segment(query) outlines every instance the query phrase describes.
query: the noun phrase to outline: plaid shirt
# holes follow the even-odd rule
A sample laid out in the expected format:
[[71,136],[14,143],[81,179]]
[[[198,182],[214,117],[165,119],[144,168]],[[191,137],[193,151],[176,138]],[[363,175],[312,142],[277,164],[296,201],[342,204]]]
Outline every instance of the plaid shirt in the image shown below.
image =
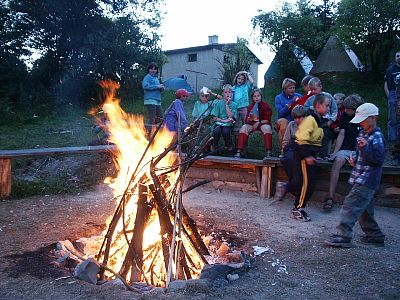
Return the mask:
[[349,184],[358,184],[366,186],[371,189],[375,189],[379,186],[382,174],[382,167],[386,152],[385,142],[384,137],[380,129],[381,128],[375,128],[372,132],[366,133],[363,129],[358,136],[367,140],[367,144],[360,149],[357,145],[356,156],[356,162],[349,179]]

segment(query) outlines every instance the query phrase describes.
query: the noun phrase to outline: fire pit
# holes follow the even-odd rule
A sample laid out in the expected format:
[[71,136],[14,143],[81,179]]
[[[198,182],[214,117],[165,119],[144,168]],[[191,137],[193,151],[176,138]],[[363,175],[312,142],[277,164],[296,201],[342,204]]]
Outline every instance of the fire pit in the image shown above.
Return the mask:
[[[189,190],[207,182],[203,181],[184,190],[185,174],[193,162],[204,157],[205,151],[212,140],[211,135],[200,139],[197,134],[202,121],[196,121],[182,134],[172,134],[160,125],[148,132],[144,125],[142,117],[129,115],[122,110],[114,94],[119,85],[111,81],[103,81],[99,83],[104,90],[105,99],[103,110],[107,118],[106,127],[110,142],[116,145],[118,150],[113,153],[114,161],[119,171],[117,178],[107,178],[106,182],[113,188],[116,208],[112,217],[107,221],[108,227],[101,238],[95,237],[89,240],[80,239],[76,247],[69,242],[59,243],[58,248],[60,259],[70,254],[83,262],[75,269],[75,276],[95,283],[102,282],[118,277],[129,290],[138,290],[132,283],[142,282],[152,286],[168,287],[171,281],[199,278],[205,266],[209,264],[206,258],[212,257],[199,232],[193,219],[189,215],[182,204],[182,195]],[[239,266],[231,266],[231,268],[242,268],[245,260],[244,253],[231,253],[228,259],[229,246],[223,242],[215,251],[220,258],[226,258],[227,262],[241,262]],[[181,148],[185,148],[185,155],[182,154]],[[230,268],[223,268],[225,273]],[[213,263],[217,261],[214,254]],[[210,240],[206,239],[209,245]]]

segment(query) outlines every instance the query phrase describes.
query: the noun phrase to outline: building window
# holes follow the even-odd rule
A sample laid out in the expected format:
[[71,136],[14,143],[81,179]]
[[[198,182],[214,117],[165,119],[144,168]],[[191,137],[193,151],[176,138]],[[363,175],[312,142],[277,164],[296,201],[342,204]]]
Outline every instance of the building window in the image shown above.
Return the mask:
[[193,53],[195,54],[188,54],[188,62],[193,62],[197,61],[197,53]]

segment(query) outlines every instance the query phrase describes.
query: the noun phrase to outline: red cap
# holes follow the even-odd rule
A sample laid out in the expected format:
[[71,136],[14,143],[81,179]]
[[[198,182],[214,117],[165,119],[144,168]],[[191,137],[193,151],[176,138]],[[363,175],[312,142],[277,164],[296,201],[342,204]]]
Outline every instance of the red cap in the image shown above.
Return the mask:
[[191,94],[185,89],[178,89],[175,94],[177,98],[180,98],[184,96],[188,96]]

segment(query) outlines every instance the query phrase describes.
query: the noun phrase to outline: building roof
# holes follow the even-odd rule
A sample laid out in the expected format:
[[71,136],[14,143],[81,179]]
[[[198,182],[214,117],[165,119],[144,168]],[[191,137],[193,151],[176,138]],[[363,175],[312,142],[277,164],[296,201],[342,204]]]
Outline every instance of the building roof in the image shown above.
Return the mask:
[[[163,52],[167,55],[172,54],[176,54],[187,53],[196,52],[214,49],[217,49],[224,52],[224,48],[232,49],[238,44],[234,43],[225,43],[221,44],[217,43],[219,44],[211,44],[200,46],[190,47],[186,48],[167,50]],[[262,64],[262,62],[248,47],[248,49],[252,55],[255,59],[255,63],[260,64]]]
[[362,70],[363,66],[353,51],[345,48],[335,36],[331,36],[328,40],[325,46],[319,55],[311,71],[312,74],[315,74],[325,72],[353,72]]

